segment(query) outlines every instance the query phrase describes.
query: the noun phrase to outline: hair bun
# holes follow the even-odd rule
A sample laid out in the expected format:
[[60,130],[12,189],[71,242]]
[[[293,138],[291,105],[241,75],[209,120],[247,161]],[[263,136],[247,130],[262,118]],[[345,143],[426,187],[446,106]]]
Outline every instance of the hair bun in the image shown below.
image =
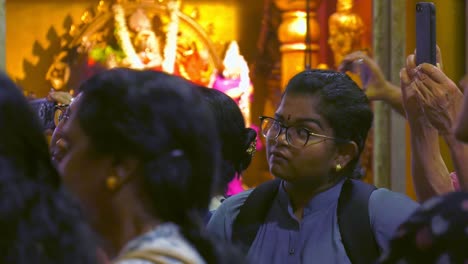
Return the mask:
[[256,142],[257,134],[255,130],[251,128],[245,128],[245,137],[243,146],[243,152],[240,161],[238,165],[238,168],[236,168],[237,172],[240,173],[246,169],[247,169],[251,162],[255,148],[253,151],[252,149],[252,145],[255,144],[254,147],[256,148]]

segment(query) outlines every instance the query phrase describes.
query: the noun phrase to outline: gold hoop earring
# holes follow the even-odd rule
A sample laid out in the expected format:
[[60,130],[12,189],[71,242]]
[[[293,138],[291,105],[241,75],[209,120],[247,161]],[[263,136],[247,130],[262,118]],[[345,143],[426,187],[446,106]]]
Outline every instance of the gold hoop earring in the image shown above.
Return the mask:
[[113,176],[111,176],[106,179],[106,186],[110,191],[114,191],[117,187],[118,185],[118,181],[117,177]]
[[336,173],[337,172],[341,171],[342,168],[340,164],[337,164],[335,168],[336,169]]

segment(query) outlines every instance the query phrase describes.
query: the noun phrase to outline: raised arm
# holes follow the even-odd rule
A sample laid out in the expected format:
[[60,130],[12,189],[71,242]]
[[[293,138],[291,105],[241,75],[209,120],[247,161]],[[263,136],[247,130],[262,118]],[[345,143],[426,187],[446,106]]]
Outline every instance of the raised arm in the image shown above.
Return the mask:
[[360,76],[363,90],[364,89],[369,100],[380,100],[387,103],[396,111],[402,115],[405,114],[402,104],[401,91],[399,87],[386,80],[381,70],[375,61],[363,52],[357,51],[344,57],[343,61],[337,69],[342,72],[349,71]]
[[406,116],[410,127],[411,147],[412,169],[412,174],[415,190],[419,201],[425,201],[433,196],[452,191],[453,187],[449,176],[449,172],[442,158],[439,145],[437,129],[433,127],[424,113],[419,96],[415,79],[415,71],[414,54],[407,57],[406,68],[401,69],[400,74],[403,104],[406,112]]
[[422,102],[423,111],[433,126],[444,139],[448,145],[452,160],[462,189],[468,190],[468,146],[457,140],[454,133],[454,125],[461,110],[463,99],[463,95],[455,83],[446,76],[439,68],[429,64],[423,64],[418,67],[416,80],[417,90]]

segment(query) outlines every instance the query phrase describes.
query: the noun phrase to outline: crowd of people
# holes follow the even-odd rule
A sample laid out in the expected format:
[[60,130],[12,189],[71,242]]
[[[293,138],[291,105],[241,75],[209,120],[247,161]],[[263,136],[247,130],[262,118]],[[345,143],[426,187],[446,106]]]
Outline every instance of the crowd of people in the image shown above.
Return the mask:
[[[414,55],[410,55],[400,73],[401,84],[397,86],[387,81],[375,61],[360,51],[346,56],[338,71],[324,70],[305,70],[290,78],[274,116],[262,116],[260,132],[265,141],[269,169],[275,179],[239,194],[227,197],[229,183],[247,169],[255,153],[257,131],[246,127],[240,108],[230,97],[219,91],[196,85],[179,77],[155,71],[118,68],[102,71],[83,82],[74,98],[56,95],[52,99],[59,102],[60,114],[51,120],[40,122],[49,110],[26,100],[17,86],[4,74],[0,74],[0,218],[2,231],[0,263],[109,263],[132,264],[173,263],[466,263],[468,232],[468,162],[468,96],[463,97],[461,90],[468,89],[467,77],[458,86],[443,73],[441,54],[438,50],[438,65],[415,64]],[[359,181],[359,161],[373,118],[370,100],[383,100],[408,119],[411,133],[412,174],[418,202],[404,195]],[[455,172],[449,172],[439,149],[439,136],[448,144]],[[362,88],[346,75],[347,70],[362,76]],[[55,124],[48,144],[44,132],[51,122]]]

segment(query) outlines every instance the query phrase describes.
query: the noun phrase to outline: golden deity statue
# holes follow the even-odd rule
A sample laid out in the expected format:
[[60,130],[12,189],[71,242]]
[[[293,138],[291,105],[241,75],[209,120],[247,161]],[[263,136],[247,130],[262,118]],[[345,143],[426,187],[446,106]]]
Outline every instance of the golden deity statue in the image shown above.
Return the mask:
[[69,65],[62,61],[67,56],[67,52],[61,52],[60,54],[55,57],[54,62],[48,70],[46,74],[46,80],[50,82],[51,87],[55,90],[61,90],[65,86],[68,81],[70,77],[70,69]]
[[364,25],[360,16],[352,12],[353,4],[353,0],[337,0],[337,11],[329,17],[329,38],[328,42],[334,54],[334,60],[335,66],[338,66],[341,62],[344,56],[354,51],[362,49],[362,38],[364,31]]
[[71,25],[67,33],[60,37],[60,43],[61,47],[50,66],[46,76],[48,86],[60,91],[71,91],[79,86],[80,80],[89,77],[105,68],[126,67],[137,69],[146,69],[164,72],[177,75],[196,83],[205,86],[209,85],[217,69],[222,69],[222,64],[218,52],[204,27],[193,18],[181,11],[181,0],[101,0],[96,9],[86,10],[82,15],[79,23]]
[[[123,7],[117,3],[113,7],[116,31],[116,36],[124,52],[125,56],[123,64],[131,68],[139,69],[160,67],[162,63],[161,53],[159,46],[159,42],[154,31],[153,31],[151,23],[148,17],[142,9],[138,9],[129,17],[128,28],[125,19],[125,15]],[[134,36],[133,41],[132,41],[130,36],[132,32]]]

